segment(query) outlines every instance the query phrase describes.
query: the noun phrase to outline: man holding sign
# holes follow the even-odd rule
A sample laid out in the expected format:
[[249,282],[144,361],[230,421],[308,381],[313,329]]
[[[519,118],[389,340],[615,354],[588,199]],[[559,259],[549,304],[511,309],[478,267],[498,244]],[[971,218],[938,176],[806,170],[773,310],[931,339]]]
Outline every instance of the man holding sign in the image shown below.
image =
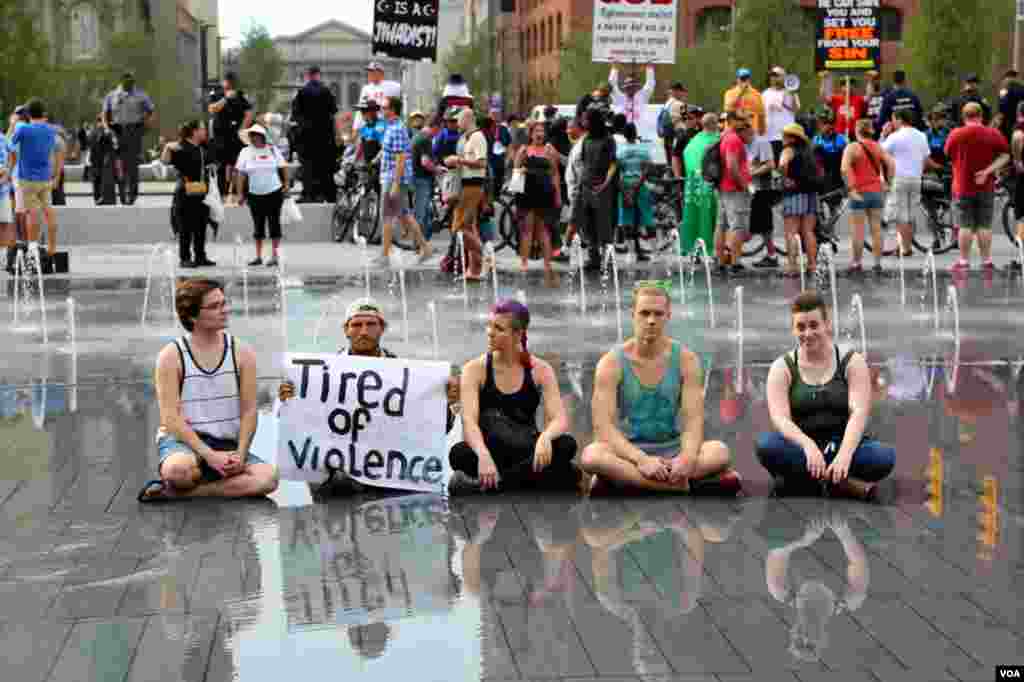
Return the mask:
[[[352,302],[347,309],[343,331],[349,343],[348,347],[339,350],[337,354],[369,358],[398,359],[395,354],[381,345],[381,339],[387,327],[387,321],[380,306],[371,298],[361,298]],[[318,478],[328,477],[331,493],[354,493],[364,490],[364,484],[353,478],[345,469],[336,467],[323,472]],[[452,406],[458,403],[458,380],[449,376],[446,387],[447,401],[445,408],[445,432],[450,431],[455,422],[455,413]],[[290,380],[282,383],[279,389],[278,396],[283,404],[296,396],[296,384]]]
[[175,303],[180,322],[189,333],[164,347],[157,359],[156,384],[161,424],[157,437],[160,479],[148,482],[138,496],[139,502],[153,502],[186,497],[245,497],[266,495],[276,490],[278,483],[276,468],[248,452],[257,427],[257,408],[256,355],[252,349],[239,343],[226,331],[227,305],[222,286],[214,280],[192,279],[181,283],[176,291]]

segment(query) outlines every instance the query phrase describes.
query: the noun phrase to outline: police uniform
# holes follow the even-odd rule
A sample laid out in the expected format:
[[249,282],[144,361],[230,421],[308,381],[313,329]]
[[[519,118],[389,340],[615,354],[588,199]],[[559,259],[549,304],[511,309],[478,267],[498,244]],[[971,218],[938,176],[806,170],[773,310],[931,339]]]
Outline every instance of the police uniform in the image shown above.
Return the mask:
[[308,201],[319,199],[332,203],[336,201],[337,191],[333,177],[336,170],[337,156],[334,129],[334,117],[338,110],[336,100],[332,92],[318,80],[310,80],[299,90],[292,103],[292,114],[296,129],[297,150],[302,164],[303,182],[302,199]]
[[115,156],[121,161],[122,169],[118,181],[121,204],[133,204],[138,194],[139,176],[138,168],[141,155],[146,116],[152,113],[154,109],[152,101],[145,92],[137,88],[126,90],[120,86],[107,95],[104,102],[104,113],[109,115],[112,129],[116,136],[116,147]]

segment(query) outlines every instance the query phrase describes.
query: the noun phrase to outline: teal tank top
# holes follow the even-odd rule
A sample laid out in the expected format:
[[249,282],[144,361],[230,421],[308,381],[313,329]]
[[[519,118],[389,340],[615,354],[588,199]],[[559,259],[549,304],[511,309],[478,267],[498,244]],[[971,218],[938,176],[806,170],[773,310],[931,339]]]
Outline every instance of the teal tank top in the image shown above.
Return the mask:
[[622,369],[622,380],[619,386],[617,399],[620,430],[630,442],[642,449],[656,449],[673,447],[680,443],[679,414],[682,384],[680,373],[681,361],[681,344],[673,340],[669,364],[662,379],[656,386],[651,387],[643,385],[633,370],[633,365],[622,345],[615,349],[616,356]]

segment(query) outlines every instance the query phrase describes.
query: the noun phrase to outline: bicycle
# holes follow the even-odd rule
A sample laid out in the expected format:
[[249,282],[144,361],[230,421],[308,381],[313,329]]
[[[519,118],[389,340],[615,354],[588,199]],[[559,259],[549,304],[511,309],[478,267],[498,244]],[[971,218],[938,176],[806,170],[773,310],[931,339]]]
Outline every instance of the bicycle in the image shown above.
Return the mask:
[[[339,187],[338,198],[331,216],[332,236],[336,242],[345,241],[351,233],[352,242],[357,242],[360,236],[369,244],[377,245],[381,243],[381,200],[379,190],[375,181],[376,174],[374,166],[347,161],[335,177]],[[402,230],[396,230],[391,237],[393,245],[403,250],[415,250],[415,245]],[[336,179],[341,175],[341,182]]]
[[1001,198],[1005,200],[1002,211],[1002,221],[1005,233],[1007,237],[1015,246],[1017,245],[1016,230],[1015,192],[1016,188],[1017,177],[1007,174],[997,180],[996,189],[996,200]]

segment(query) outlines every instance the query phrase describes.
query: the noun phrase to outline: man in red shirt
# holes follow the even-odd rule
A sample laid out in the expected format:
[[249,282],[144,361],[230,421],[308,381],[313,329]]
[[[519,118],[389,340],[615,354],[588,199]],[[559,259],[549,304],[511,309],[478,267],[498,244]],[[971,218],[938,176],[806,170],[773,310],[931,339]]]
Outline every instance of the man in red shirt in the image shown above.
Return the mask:
[[849,103],[847,99],[845,78],[842,82],[842,87],[838,88],[831,96],[823,99],[833,112],[835,116],[835,130],[839,133],[844,135],[851,140],[855,137],[855,127],[856,121],[866,116],[866,105],[865,98],[857,92],[858,87],[857,81],[851,78],[849,84]]
[[722,252],[720,267],[724,270],[731,267],[732,272],[742,272],[745,268],[739,261],[746,232],[749,228],[751,204],[751,177],[746,148],[753,140],[754,131],[749,117],[741,112],[729,113],[729,126],[720,141],[722,164],[722,178],[719,188],[719,207],[718,228],[720,237],[724,238],[726,247]]
[[953,189],[955,224],[960,227],[959,237],[960,259],[950,268],[954,273],[967,271],[975,233],[977,233],[984,269],[990,271],[995,269],[991,256],[992,238],[991,227],[994,211],[994,178],[996,173],[1010,162],[1008,143],[998,130],[984,126],[982,120],[982,106],[975,101],[965,105],[963,109],[964,125],[954,130],[949,136],[945,145],[945,152],[951,163],[953,171]]

